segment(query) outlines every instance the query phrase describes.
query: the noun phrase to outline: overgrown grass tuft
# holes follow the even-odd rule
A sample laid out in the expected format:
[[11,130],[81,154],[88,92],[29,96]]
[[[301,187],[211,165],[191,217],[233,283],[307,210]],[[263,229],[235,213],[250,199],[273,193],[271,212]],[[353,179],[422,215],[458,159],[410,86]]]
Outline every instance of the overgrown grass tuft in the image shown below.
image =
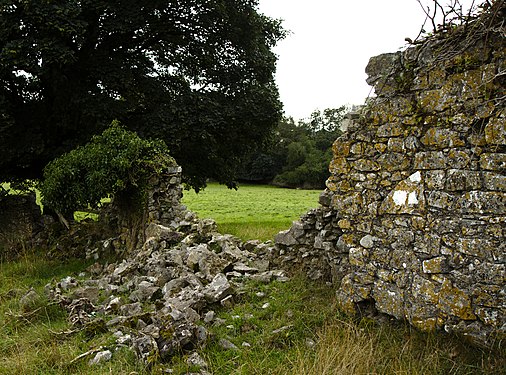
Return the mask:
[[[28,253],[13,262],[0,263],[0,374],[111,374],[130,373],[137,370],[139,374],[145,373],[144,366],[136,361],[133,353],[126,351],[115,356],[113,362],[93,367],[87,365],[88,358],[73,364],[72,360],[92,347],[98,347],[110,342],[110,335],[101,335],[89,340],[81,333],[68,334],[64,332],[72,329],[68,321],[66,312],[48,300],[44,293],[44,286],[51,281],[55,282],[71,274],[77,274],[88,266],[89,262],[78,260],[69,260],[64,264],[47,258],[41,253]],[[31,289],[38,294],[30,304],[19,302]]]

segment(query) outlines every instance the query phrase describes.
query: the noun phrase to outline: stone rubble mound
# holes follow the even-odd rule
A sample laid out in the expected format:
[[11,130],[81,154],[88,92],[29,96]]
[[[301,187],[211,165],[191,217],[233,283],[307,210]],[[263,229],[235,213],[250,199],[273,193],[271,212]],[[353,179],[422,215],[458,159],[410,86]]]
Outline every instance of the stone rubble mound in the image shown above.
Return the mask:
[[[245,280],[255,280],[267,283],[275,279],[283,281],[287,279],[283,270],[273,269],[269,259],[274,247],[270,242],[249,241],[244,243],[232,235],[223,235],[217,232],[216,224],[212,219],[198,220],[194,213],[188,211],[184,219],[168,227],[153,223],[146,228],[146,240],[142,246],[120,261],[104,266],[97,262],[77,278],[66,277],[55,285],[46,284],[46,293],[51,300],[56,301],[69,312],[69,319],[73,326],[91,334],[110,331],[116,338],[116,347],[107,349],[113,351],[118,348],[127,346],[136,352],[137,356],[147,364],[166,361],[180,351],[189,351],[203,345],[211,339],[207,328],[216,320],[213,309],[219,306],[232,306],[235,299],[243,292]],[[89,362],[97,364],[98,358],[111,359],[108,354],[103,353]],[[113,241],[103,241],[109,249]]]

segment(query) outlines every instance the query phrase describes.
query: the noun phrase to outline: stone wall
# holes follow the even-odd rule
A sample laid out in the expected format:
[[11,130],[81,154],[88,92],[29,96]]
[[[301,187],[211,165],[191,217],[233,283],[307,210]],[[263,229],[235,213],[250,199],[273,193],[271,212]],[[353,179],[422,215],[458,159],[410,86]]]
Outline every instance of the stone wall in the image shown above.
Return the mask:
[[[116,196],[109,207],[102,210],[100,221],[113,231],[117,233],[117,237],[107,241],[107,246],[112,249],[103,249],[109,252],[113,249],[117,252],[132,251],[140,244],[144,243],[147,237],[145,231],[149,224],[159,224],[171,228],[178,227],[186,212],[186,207],[181,204],[182,190],[181,177],[182,167],[175,165],[167,168],[158,175],[153,175],[148,182],[142,207],[136,207],[136,196],[128,193]],[[96,257],[101,255],[92,254]]]
[[25,246],[42,227],[42,219],[40,207],[36,203],[36,197],[35,193],[31,192],[23,195],[6,195],[0,199],[0,258],[7,256],[13,256],[19,252],[19,248]]
[[348,124],[348,130],[333,145],[334,157],[330,165],[331,176],[320,199],[322,207],[307,214],[289,230],[278,234],[276,240],[281,263],[303,266],[311,277],[332,277],[338,285],[337,298],[344,310],[353,311],[362,303],[373,303],[378,311],[403,319],[424,330],[441,329],[463,333],[485,343],[497,333],[504,336],[506,332],[506,108],[506,50],[503,26],[478,32],[479,26],[473,24],[468,28],[473,34],[460,31],[447,37],[435,37],[402,52],[385,54],[371,58],[366,70],[369,84],[373,85],[377,96],[368,100],[360,115]]

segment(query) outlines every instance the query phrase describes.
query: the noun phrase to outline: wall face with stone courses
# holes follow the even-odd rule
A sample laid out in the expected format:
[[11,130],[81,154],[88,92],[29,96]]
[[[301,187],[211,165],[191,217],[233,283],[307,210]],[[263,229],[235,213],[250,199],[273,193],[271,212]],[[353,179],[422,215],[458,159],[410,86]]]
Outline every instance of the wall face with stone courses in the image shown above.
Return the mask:
[[150,223],[159,224],[170,228],[174,228],[179,226],[187,211],[185,206],[181,204],[182,190],[181,177],[182,167],[175,165],[172,167],[168,167],[158,175],[152,176],[148,182],[145,200],[140,213],[130,209],[128,199],[116,198],[112,202],[111,206],[101,212],[101,221],[111,228],[115,232],[117,232],[117,236],[112,242],[113,248],[122,250],[126,248],[129,251],[135,249],[138,244],[142,244],[146,238],[145,229]]
[[181,213],[187,210],[180,202],[182,195],[181,175],[182,169],[179,165],[171,168],[168,168],[162,176],[153,176],[149,182],[150,188],[148,191],[147,204],[148,223],[161,224],[170,227],[176,226],[175,222],[181,218]]
[[372,57],[367,67],[368,83],[374,86],[377,97],[368,100],[358,119],[353,120],[348,129],[333,145],[334,157],[330,165],[331,176],[320,200],[321,208],[305,216],[291,228],[275,237],[281,262],[300,264],[310,276],[319,276],[311,264],[322,264],[323,277],[332,277],[339,285],[337,293],[340,304],[346,311],[354,311],[359,302],[370,301],[381,312],[406,320],[422,330],[444,329],[465,334],[484,342],[497,333],[506,335],[506,110],[504,105],[506,92],[506,49],[504,38],[490,38],[486,43],[480,40],[474,47],[441,60],[441,41],[435,40],[405,51]]
[[24,195],[8,195],[0,199],[0,250],[2,250],[2,255],[6,255],[9,248],[21,246],[30,241],[33,236],[42,228],[43,222],[40,208],[36,203],[36,196],[33,191]]

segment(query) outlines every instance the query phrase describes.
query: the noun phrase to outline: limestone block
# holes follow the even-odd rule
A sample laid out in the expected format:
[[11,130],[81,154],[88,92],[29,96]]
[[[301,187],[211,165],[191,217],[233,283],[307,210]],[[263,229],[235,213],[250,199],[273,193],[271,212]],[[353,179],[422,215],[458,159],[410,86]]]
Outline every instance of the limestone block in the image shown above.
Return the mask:
[[330,173],[334,175],[336,175],[345,174],[349,172],[350,168],[348,161],[343,157],[335,157],[331,162],[329,168]]
[[445,169],[447,165],[447,160],[445,156],[442,151],[426,151],[424,152],[419,152],[415,154],[414,168],[421,170],[436,170]]
[[496,308],[478,307],[475,310],[476,316],[483,322],[488,325],[497,328],[499,328],[505,324],[505,320],[504,315],[500,315],[500,314]]
[[488,214],[503,215],[506,211],[506,194],[501,192],[469,191],[459,197],[455,203],[455,209],[464,214]]
[[456,169],[451,169],[447,171],[446,189],[450,191],[469,190],[473,190],[480,189],[482,184],[481,182],[482,180],[481,172],[477,171],[472,171]]
[[448,279],[444,279],[444,280],[439,293],[439,300],[438,307],[444,312],[449,315],[455,316],[464,320],[472,320],[476,319],[476,315],[473,312],[469,295],[462,290],[452,285],[452,282]]
[[[483,283],[475,283],[473,286],[471,295],[474,305],[492,308],[495,307],[500,307],[505,308],[504,303],[506,300],[506,291],[505,284],[499,285],[490,285]],[[506,319],[506,313],[503,318]]]
[[377,171],[381,169],[380,165],[376,162],[372,160],[368,159],[360,159],[352,163],[352,167],[360,171],[365,172]]
[[436,316],[435,308],[430,305],[415,305],[410,307],[408,313],[410,322],[417,328],[422,331],[429,332],[439,329],[443,326],[444,320]]
[[290,230],[286,230],[278,233],[275,237],[274,242],[277,244],[288,246],[296,245],[298,243],[296,239],[294,237]]
[[347,253],[349,252],[351,247],[355,246],[355,240],[353,235],[351,234],[344,234],[339,237],[339,238],[336,244],[336,247],[340,253]]
[[447,262],[445,257],[443,256],[439,256],[441,257],[436,257],[431,259],[425,260],[422,263],[422,269],[424,273],[429,274],[435,274],[444,273],[448,271]]
[[421,143],[428,147],[440,150],[450,147],[460,147],[465,146],[465,141],[461,139],[461,135],[456,131],[445,128],[433,127],[428,129],[424,135],[420,139]]
[[432,113],[437,112],[441,112],[455,107],[458,101],[457,97],[451,93],[451,89],[447,87],[443,87],[442,89],[424,91],[419,94],[419,101],[421,106],[428,112]]
[[394,316],[398,319],[402,319],[406,316],[405,312],[404,301],[404,292],[395,285],[390,283],[386,283],[382,281],[375,282],[372,290],[372,294],[375,301],[376,307],[379,311]]
[[390,53],[382,54],[377,56],[371,57],[367,65],[365,70],[368,77],[365,81],[370,85],[374,85],[380,80],[384,81],[387,76],[391,74],[394,67],[401,68],[401,61],[400,63],[401,55],[400,51],[395,53]]
[[364,212],[363,207],[364,200],[363,199],[362,194],[357,192],[352,194],[341,196],[334,196],[333,198],[332,207],[337,211],[345,215],[356,215],[360,214]]
[[338,227],[342,229],[351,229],[351,224],[350,220],[346,219],[342,219],[338,221]]
[[402,124],[400,123],[388,123],[378,127],[376,135],[378,136],[376,137],[396,137],[400,136],[404,134],[404,128]]
[[403,153],[392,152],[383,154],[378,158],[378,162],[382,169],[389,172],[398,171],[404,171],[409,169],[411,162],[409,158]]
[[354,135],[357,140],[369,143],[372,142],[375,137],[375,132],[372,130],[368,130],[367,128],[364,130],[362,130],[354,134]]
[[446,172],[443,170],[430,170],[428,171],[424,171],[423,173],[425,185],[428,190],[440,190],[444,189],[446,182]]
[[483,172],[484,187],[486,190],[506,192],[506,175],[497,173],[495,172]]
[[417,303],[423,302],[435,305],[439,302],[438,290],[440,286],[436,282],[432,281],[420,276],[416,275],[413,279],[411,289],[411,293],[415,300],[413,303]]
[[333,143],[332,150],[333,148],[333,154],[337,157],[344,157],[348,156],[350,152],[351,142],[342,140],[343,139],[339,138]]
[[390,138],[388,141],[387,148],[389,152],[397,152],[401,153],[405,151],[406,149],[403,138]]
[[382,153],[387,149],[387,144],[383,143],[375,143],[374,146],[374,148],[377,152]]
[[449,210],[450,211],[454,209],[454,206],[457,199],[455,195],[447,193],[443,191],[430,191],[427,197],[427,205],[433,208]]
[[233,289],[229,282],[224,274],[217,274],[213,279],[210,284],[209,284],[204,288],[203,293],[207,301],[214,303],[226,297],[232,293]]
[[506,172],[506,153],[485,153],[480,156],[480,165],[482,169],[487,170],[502,172]]
[[379,210],[380,214],[384,213],[395,214],[410,214],[422,212],[425,208],[424,185],[423,187],[421,172],[415,172],[405,180],[399,182],[393,191],[390,192],[386,198],[382,202]]
[[[489,261],[482,261],[476,260],[472,268],[473,275],[481,282],[489,285],[493,285],[506,286],[506,264],[502,263],[493,263]],[[488,257],[487,259],[492,259],[492,257]]]
[[431,232],[423,232],[415,235],[414,251],[417,253],[424,254],[432,256],[436,256],[440,253],[441,245],[441,238],[439,234]]
[[469,152],[454,149],[450,149],[448,153],[448,160],[447,165],[450,167],[458,169],[462,169],[467,168],[470,164],[471,157]]
[[464,254],[473,256],[481,258],[485,258],[489,257],[495,247],[494,243],[488,239],[476,238],[459,238],[455,244],[457,251]]
[[367,260],[368,255],[368,251],[365,248],[361,247],[354,247],[349,249],[349,261],[351,265],[360,267],[365,265]]
[[366,149],[366,144],[363,142],[356,142],[355,144],[354,142],[350,149],[350,152],[355,155],[361,155],[365,153]]
[[369,249],[374,247],[374,242],[378,240],[378,239],[373,236],[368,234],[368,235],[365,236],[361,238],[360,243],[360,245],[364,247],[365,248]]

